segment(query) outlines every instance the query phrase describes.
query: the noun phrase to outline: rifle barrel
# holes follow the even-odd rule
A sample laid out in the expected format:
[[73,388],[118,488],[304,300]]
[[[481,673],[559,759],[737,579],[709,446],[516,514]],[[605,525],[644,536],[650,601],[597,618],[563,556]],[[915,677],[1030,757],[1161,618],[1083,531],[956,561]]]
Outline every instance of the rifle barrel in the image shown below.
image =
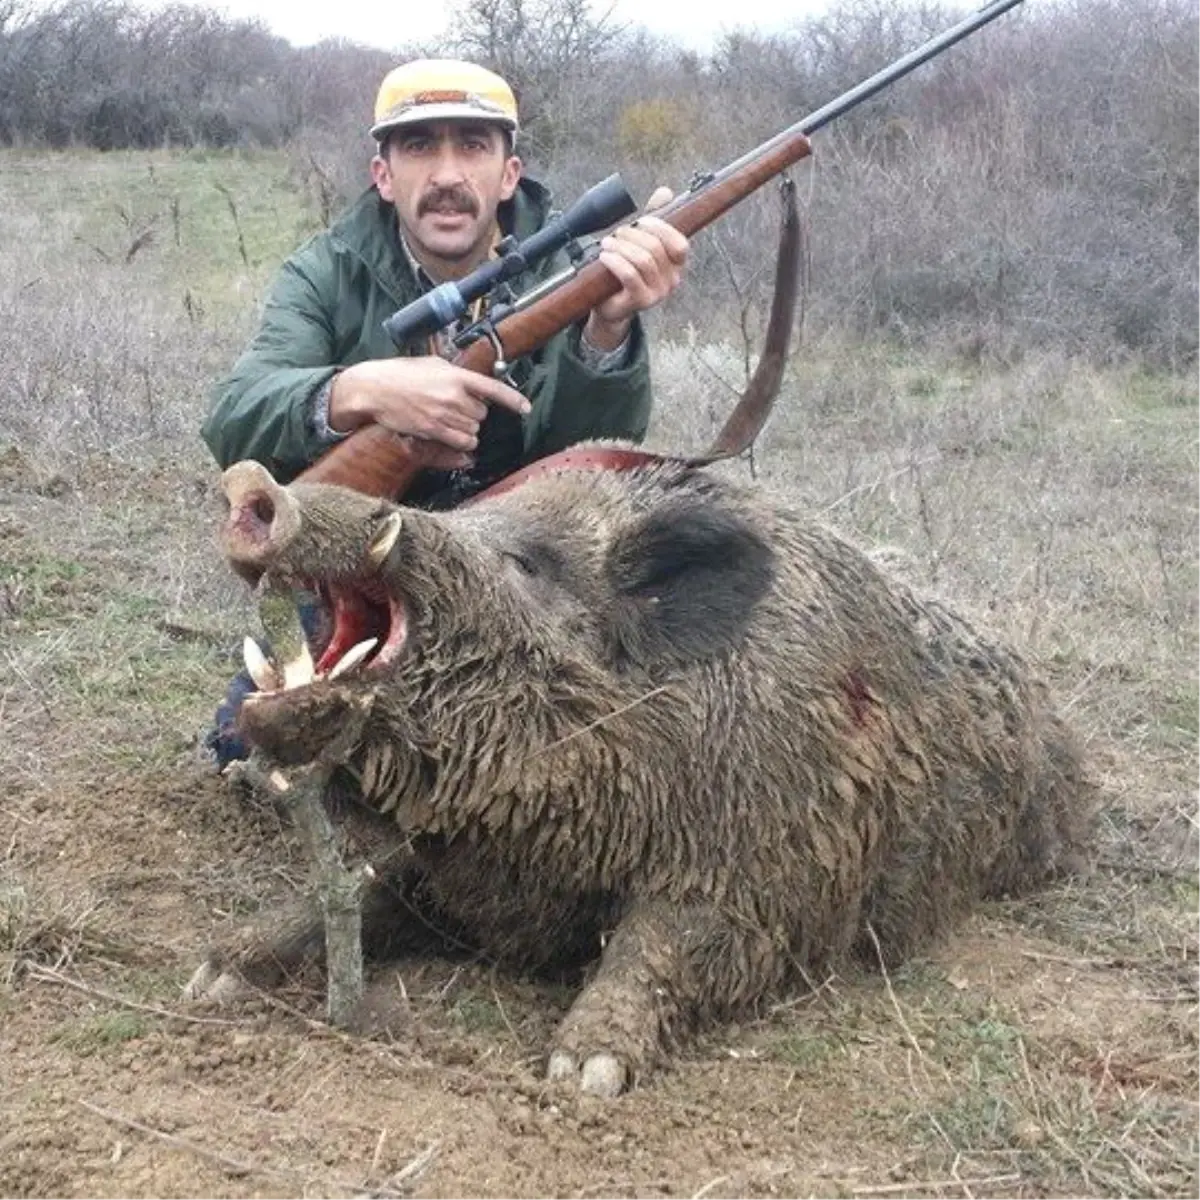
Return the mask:
[[[979,10],[897,60],[725,167],[702,186],[710,186],[739,171],[769,150],[800,134],[810,135],[912,71],[951,46],[1025,0],[994,0],[991,4]],[[675,201],[660,211],[665,216],[690,193],[684,193]]]

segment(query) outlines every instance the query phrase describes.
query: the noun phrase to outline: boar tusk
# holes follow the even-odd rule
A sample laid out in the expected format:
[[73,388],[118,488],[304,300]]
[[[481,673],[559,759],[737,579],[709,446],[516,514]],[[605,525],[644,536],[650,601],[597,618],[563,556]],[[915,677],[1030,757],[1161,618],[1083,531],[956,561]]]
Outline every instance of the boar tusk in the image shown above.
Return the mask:
[[292,688],[306,685],[312,683],[315,678],[315,667],[308,647],[304,644],[296,658],[284,664],[283,671],[285,688]]
[[361,663],[375,648],[378,644],[378,638],[370,638],[353,646],[334,666],[326,677],[331,681],[345,674]]
[[399,536],[402,526],[402,519],[400,513],[392,512],[386,517],[382,527],[369,544],[367,552],[372,564],[377,568],[381,566],[393,548]]
[[246,668],[259,691],[269,692],[278,689],[280,682],[278,673],[257,643],[252,637],[246,635],[243,645],[243,655]]

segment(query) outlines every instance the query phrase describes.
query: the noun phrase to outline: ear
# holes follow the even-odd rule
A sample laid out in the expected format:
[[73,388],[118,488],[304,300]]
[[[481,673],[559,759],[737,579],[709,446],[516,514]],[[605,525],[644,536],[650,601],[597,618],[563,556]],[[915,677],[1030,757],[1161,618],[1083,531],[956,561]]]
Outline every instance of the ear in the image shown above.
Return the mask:
[[521,158],[511,154],[506,160],[503,169],[499,193],[501,202],[511,199],[515,192],[520,179],[523,164]]
[[718,656],[739,643],[759,603],[775,576],[774,552],[761,535],[742,517],[718,505],[693,497],[675,500],[654,510],[620,535],[609,551],[605,569],[614,593],[613,607],[606,634],[609,652],[617,667],[681,665]]
[[386,201],[394,203],[395,197],[392,185],[392,176],[388,159],[377,153],[371,160],[370,167],[372,179],[381,197]]

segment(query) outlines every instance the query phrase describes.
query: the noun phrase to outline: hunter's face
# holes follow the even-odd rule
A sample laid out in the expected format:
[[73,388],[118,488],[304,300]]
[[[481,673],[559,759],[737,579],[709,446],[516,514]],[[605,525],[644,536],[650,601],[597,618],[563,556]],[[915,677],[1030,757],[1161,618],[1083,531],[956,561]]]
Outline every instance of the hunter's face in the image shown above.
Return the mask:
[[521,160],[510,154],[503,130],[492,124],[461,121],[448,121],[404,127],[391,133],[381,155],[372,160],[372,175],[382,197],[394,204],[405,237],[417,259],[439,279],[461,278],[485,260],[492,244],[498,204],[512,196],[520,176]]

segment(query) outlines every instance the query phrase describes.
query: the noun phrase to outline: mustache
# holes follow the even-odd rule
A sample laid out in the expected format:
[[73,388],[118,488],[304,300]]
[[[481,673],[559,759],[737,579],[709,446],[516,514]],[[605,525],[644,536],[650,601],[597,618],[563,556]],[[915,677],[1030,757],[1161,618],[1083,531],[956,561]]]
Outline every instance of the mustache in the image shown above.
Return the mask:
[[430,211],[449,211],[465,213],[474,216],[478,215],[478,205],[474,197],[465,189],[456,187],[430,189],[421,199],[418,208],[418,217]]

